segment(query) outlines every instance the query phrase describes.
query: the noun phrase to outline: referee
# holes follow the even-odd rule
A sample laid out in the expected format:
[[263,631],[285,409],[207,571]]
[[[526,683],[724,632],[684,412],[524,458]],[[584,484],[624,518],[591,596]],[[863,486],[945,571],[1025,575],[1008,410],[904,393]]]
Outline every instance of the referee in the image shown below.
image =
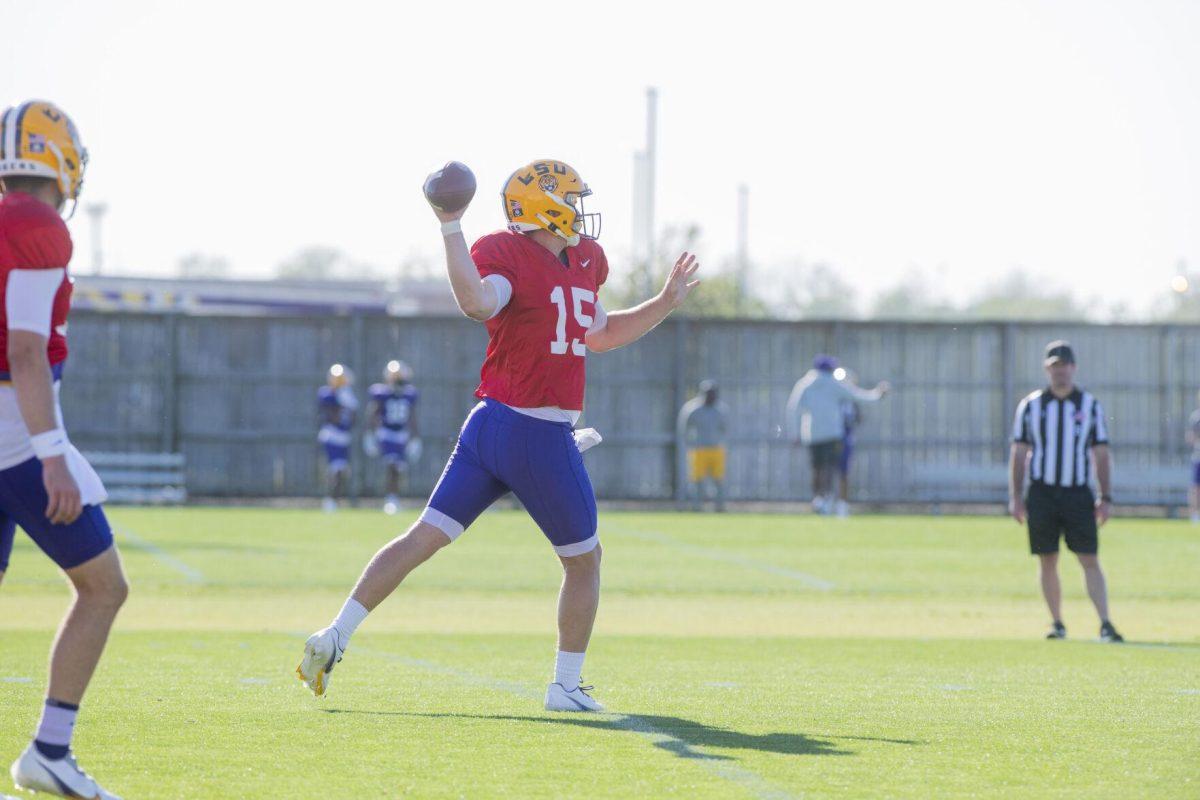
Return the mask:
[[[1061,617],[1061,587],[1057,567],[1060,536],[1077,557],[1083,569],[1088,593],[1101,621],[1100,640],[1107,642],[1124,641],[1109,620],[1105,577],[1098,559],[1098,527],[1107,521],[1111,512],[1110,482],[1111,468],[1107,427],[1101,405],[1092,394],[1075,386],[1076,361],[1071,345],[1061,340],[1047,344],[1043,363],[1050,385],[1025,397],[1016,410],[1010,459],[1010,513],[1020,525],[1027,521],[1031,553],[1039,557],[1042,592],[1054,622],[1047,639],[1066,639],[1066,630]],[[1101,496],[1097,500],[1091,486],[1092,461]],[[1029,481],[1028,496],[1022,495],[1028,465]]]

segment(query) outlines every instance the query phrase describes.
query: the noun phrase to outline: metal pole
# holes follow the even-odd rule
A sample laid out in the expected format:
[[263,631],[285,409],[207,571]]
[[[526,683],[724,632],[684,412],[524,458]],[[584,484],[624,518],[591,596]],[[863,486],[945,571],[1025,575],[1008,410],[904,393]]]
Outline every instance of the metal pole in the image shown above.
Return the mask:
[[104,217],[108,209],[107,203],[91,203],[85,206],[86,212],[90,218],[91,222],[92,260],[91,270],[93,275],[101,275],[103,268],[102,227]]
[[[1001,382],[1001,410],[999,422],[999,441],[1006,442],[1010,428],[1009,423],[1016,408],[1015,367],[1015,344],[1016,326],[1013,322],[1003,323],[999,331]],[[1003,448],[999,454],[991,454],[1004,457],[1005,452]]]
[[687,399],[688,388],[687,384],[688,346],[690,335],[689,319],[685,316],[676,316],[673,321],[674,329],[674,369],[672,381],[672,413],[670,421],[674,435],[674,471],[673,480],[675,501],[682,505],[688,496],[688,485],[686,443],[680,439],[676,422],[678,413]]
[[164,336],[167,345],[164,357],[164,367],[162,377],[163,409],[163,419],[160,431],[160,447],[165,452],[173,453],[182,451],[179,420],[179,317],[178,313],[172,310],[163,316]]
[[[363,413],[358,413],[352,432],[351,459],[351,477],[348,496],[355,505],[364,493],[365,486],[363,472],[368,466],[363,456],[361,445],[362,432],[367,428]],[[350,319],[352,359],[356,375],[363,376],[364,385],[369,386],[366,380],[367,372],[367,347],[364,315],[360,311]],[[358,395],[358,387],[355,387],[355,394]],[[365,405],[360,407],[360,411],[365,410]]]
[[631,230],[633,251],[635,264],[649,264],[650,254],[644,252],[646,237],[644,230],[645,220],[645,152],[638,151],[633,154],[633,174],[631,206],[632,211]]
[[651,274],[657,253],[655,223],[656,164],[657,150],[657,88],[649,87],[646,94],[647,107],[646,128],[646,147],[643,159],[643,171],[645,178],[645,243],[648,268],[646,277],[649,284],[643,288],[647,295],[653,292],[653,278]]
[[740,314],[745,312],[745,300],[747,296],[749,277],[748,238],[748,186],[741,183],[738,187],[737,232],[737,312]]

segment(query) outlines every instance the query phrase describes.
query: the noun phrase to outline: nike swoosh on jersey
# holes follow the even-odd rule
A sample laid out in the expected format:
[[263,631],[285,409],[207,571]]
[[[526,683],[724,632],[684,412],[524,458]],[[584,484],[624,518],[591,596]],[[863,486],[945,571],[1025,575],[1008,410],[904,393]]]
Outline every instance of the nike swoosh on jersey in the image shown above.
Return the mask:
[[587,268],[590,263],[590,259],[586,259],[588,260],[583,260],[579,263],[581,263],[581,268]]

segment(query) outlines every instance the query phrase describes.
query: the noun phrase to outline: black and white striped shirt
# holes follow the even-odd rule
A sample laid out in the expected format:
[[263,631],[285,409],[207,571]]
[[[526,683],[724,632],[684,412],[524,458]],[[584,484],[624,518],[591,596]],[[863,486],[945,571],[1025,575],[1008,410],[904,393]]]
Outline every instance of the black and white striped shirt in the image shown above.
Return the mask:
[[1030,480],[1048,485],[1068,487],[1089,485],[1091,466],[1088,450],[1094,445],[1108,445],[1108,432],[1102,406],[1090,392],[1075,388],[1069,396],[1059,399],[1048,388],[1031,393],[1021,401],[1016,412],[1012,437],[1014,442],[1031,445]]

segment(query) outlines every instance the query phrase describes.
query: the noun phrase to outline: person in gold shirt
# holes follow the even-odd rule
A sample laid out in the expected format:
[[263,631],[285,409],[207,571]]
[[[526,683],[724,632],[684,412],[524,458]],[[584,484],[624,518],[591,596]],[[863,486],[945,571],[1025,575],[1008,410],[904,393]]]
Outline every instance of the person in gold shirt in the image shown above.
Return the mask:
[[698,395],[684,404],[679,414],[677,426],[679,441],[686,446],[688,455],[689,482],[688,493],[690,503],[695,510],[700,510],[703,501],[708,495],[705,484],[710,481],[714,487],[713,496],[716,511],[724,511],[726,458],[727,409],[718,400],[718,387],[713,380],[705,380],[700,385]]

